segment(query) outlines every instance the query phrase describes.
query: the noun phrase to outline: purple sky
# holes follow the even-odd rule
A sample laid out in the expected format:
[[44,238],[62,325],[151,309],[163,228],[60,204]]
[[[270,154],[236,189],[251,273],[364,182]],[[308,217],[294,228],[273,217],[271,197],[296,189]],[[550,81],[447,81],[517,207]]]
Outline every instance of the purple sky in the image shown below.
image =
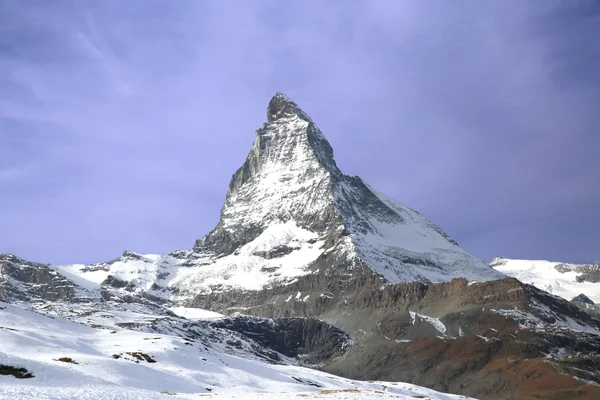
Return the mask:
[[254,138],[254,131],[265,121],[267,102],[277,90],[288,94],[312,117],[331,142],[340,168],[347,174],[358,175],[378,189],[429,217],[473,254],[487,260],[495,256],[585,262],[600,259],[600,4],[596,1],[459,1],[349,1],[254,1],[160,0],[36,1],[0,0],[0,253],[11,252],[28,259],[49,263],[98,262],[117,257],[125,249],[143,253],[188,248],[216,224],[230,177],[243,162]]

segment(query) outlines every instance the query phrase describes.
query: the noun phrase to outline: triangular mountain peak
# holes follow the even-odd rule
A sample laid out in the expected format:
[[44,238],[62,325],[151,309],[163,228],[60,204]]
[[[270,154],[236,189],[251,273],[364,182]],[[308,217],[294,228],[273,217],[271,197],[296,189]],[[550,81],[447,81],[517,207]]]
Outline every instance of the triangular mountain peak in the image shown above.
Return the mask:
[[286,95],[278,92],[269,102],[267,109],[267,122],[257,130],[253,145],[244,163],[232,176],[218,226],[208,236],[197,242],[196,247],[209,247],[219,253],[229,253],[252,240],[265,230],[270,223],[292,221],[304,229],[322,232],[341,223],[334,207],[332,180],[342,176],[333,157],[333,149],[318,127],[306,113]]
[[336,174],[340,173],[335,163],[333,155],[333,149],[318,127],[306,113],[294,102],[287,96],[278,92],[269,102],[267,109],[267,121],[260,129],[256,130],[256,139],[245,163],[232,180],[233,188],[239,186],[239,182],[234,178],[238,177],[245,181],[250,173],[257,171],[261,166],[265,168],[279,163],[283,169],[287,169],[291,172],[302,173],[302,168],[311,168],[313,161],[319,164],[330,172]]
[[304,120],[310,121],[310,117],[288,96],[278,91],[270,100],[267,109],[267,122],[273,122],[277,120],[295,115]]
[[258,246],[263,250],[251,254],[290,254],[297,250],[310,247],[316,257],[327,252],[337,253],[335,263],[316,265],[311,255],[302,268],[306,272],[340,267],[346,271],[368,269],[391,282],[416,280],[425,282],[449,280],[456,277],[481,280],[498,278],[503,276],[461,249],[458,244],[434,224],[417,212],[398,203],[373,189],[361,179],[344,175],[337,167],[330,144],[310,117],[286,95],[278,92],[269,102],[267,109],[267,122],[257,131],[255,140],[245,162],[232,177],[218,224],[212,232],[195,243],[195,254],[212,254],[217,257],[228,257]]

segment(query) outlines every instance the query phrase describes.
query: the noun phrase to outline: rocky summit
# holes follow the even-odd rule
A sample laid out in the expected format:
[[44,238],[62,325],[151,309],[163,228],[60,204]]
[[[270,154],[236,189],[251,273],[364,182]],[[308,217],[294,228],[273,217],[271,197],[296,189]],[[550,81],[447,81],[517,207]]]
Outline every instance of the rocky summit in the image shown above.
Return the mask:
[[[150,344],[167,339],[201,351],[200,359],[238,357],[268,364],[310,366],[351,380],[330,390],[360,389],[359,381],[407,382],[441,391],[487,399],[600,399],[600,324],[587,297],[579,297],[572,302],[543,291],[549,288],[505,276],[511,270],[501,258],[489,265],[467,253],[451,237],[422,215],[375,190],[360,178],[343,175],[334,160],[332,147],[312,119],[287,96],[279,92],[268,102],[266,123],[256,131],[256,139],[243,165],[233,174],[217,226],[188,249],[165,254],[138,254],[127,250],[115,260],[94,264],[48,265],[26,261],[14,255],[0,255],[0,299],[16,307],[70,321],[71,327],[81,325],[110,332],[107,340],[140,331],[147,335],[128,352],[116,352],[114,359],[128,357],[138,361],[161,360],[143,351],[147,348],[160,354],[159,347]],[[595,265],[576,270],[571,266],[554,268],[556,274],[577,273],[585,284],[597,284]],[[311,374],[294,375],[290,381],[303,387],[329,389]],[[225,389],[213,381],[205,390],[215,392]],[[386,392],[391,384],[382,382],[382,390],[370,386],[368,390]],[[437,397],[421,388],[414,395]],[[10,309],[23,320],[26,314]],[[34,370],[38,363],[27,361]]]

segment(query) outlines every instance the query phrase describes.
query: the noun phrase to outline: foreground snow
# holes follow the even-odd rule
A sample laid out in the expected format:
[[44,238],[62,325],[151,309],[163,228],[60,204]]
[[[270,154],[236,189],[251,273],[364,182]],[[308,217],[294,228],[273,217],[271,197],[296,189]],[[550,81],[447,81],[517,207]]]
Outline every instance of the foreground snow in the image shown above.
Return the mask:
[[[367,382],[349,380],[318,371],[298,366],[269,364],[258,359],[244,358],[221,351],[217,345],[212,347],[179,336],[135,331],[114,326],[108,330],[106,325],[93,328],[55,316],[51,317],[13,305],[0,303],[0,364],[26,368],[36,377],[28,379],[17,379],[12,376],[0,376],[0,399],[190,399],[203,398],[228,399],[273,399],[306,398],[359,399],[381,398],[412,399],[418,397],[444,400],[463,399],[465,397],[445,394],[405,383]],[[67,362],[58,359],[69,358]]]
[[[600,283],[584,282],[578,282],[576,277],[581,274],[575,271],[578,265],[540,260],[517,260],[501,258],[497,258],[492,261],[491,265],[495,269],[505,274],[516,278],[524,283],[530,284],[538,288],[563,298],[569,301],[580,294],[584,294],[596,303],[600,303]],[[556,268],[556,266],[562,266],[563,268]],[[559,272],[560,269],[566,272]]]
[[152,400],[201,399],[213,400],[227,399],[254,400],[317,399],[355,400],[386,399],[412,400],[417,399],[427,399],[431,400],[440,399],[467,399],[466,397],[435,394],[431,397],[417,394],[417,392],[405,389],[395,390],[395,387],[387,388],[382,385],[380,390],[360,389],[325,390],[301,393],[252,393],[246,392],[238,393],[234,392],[224,393],[195,394],[159,393],[142,390],[121,389],[116,391],[112,388],[91,385],[86,387],[76,388],[53,388],[51,391],[40,387],[31,387],[24,391],[20,388],[15,392],[9,387],[0,394],[0,399],[12,399],[61,400],[65,399],[88,400]]

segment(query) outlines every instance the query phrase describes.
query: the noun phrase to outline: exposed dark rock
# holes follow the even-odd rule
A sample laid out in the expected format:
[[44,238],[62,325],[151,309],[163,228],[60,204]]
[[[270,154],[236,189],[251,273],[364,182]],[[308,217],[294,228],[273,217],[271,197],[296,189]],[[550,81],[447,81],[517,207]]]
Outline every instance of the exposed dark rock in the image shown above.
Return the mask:
[[[600,336],[573,331],[553,326],[568,324],[567,318],[600,330],[600,322],[568,302],[511,278],[502,280],[469,284],[465,279],[455,279],[447,283],[425,284],[416,282],[384,285],[377,275],[355,274],[343,279],[337,276],[309,275],[292,284],[256,292],[235,292],[198,297],[196,301],[221,312],[235,312],[237,303],[245,306],[244,312],[267,317],[296,316],[320,318],[344,330],[356,339],[356,344],[343,348],[343,358],[320,355],[320,363],[325,371],[356,379],[405,381],[445,391],[489,399],[521,398],[519,393],[534,393],[515,377],[525,373],[528,360],[545,359],[546,355],[560,350],[566,354],[594,354],[600,352]],[[413,320],[409,311],[428,316],[439,317],[446,330],[442,333],[426,320],[418,316]],[[542,330],[526,327],[530,318],[548,324],[548,330]],[[552,368],[538,378],[531,374],[526,381],[537,379],[541,382],[559,374]],[[298,291],[311,296],[305,301],[299,301],[294,297]],[[581,387],[580,383],[571,377],[564,387]],[[267,322],[260,322],[258,332],[269,331]],[[246,333],[254,330],[242,324],[238,331]],[[593,368],[581,372],[582,377],[593,373]],[[493,310],[509,310],[507,316]],[[514,309],[521,311],[511,316]]]
[[268,251],[258,251],[254,252],[254,255],[262,257],[266,259],[269,259],[278,258],[291,253],[296,250],[298,250],[298,248],[287,246],[280,246]]
[[575,278],[579,282],[587,282],[596,283],[600,282],[600,262],[593,262],[593,263],[582,265],[577,266],[574,270],[579,273],[581,274]]
[[127,287],[130,283],[130,282],[122,280],[116,278],[112,275],[108,275],[106,279],[100,284],[103,286],[109,286],[115,288],[123,288]]
[[562,263],[554,266],[554,267],[558,272],[562,273],[566,273],[572,271],[571,267],[567,266],[569,265],[563,264]]
[[57,361],[68,363],[75,364],[80,364],[72,359],[73,358],[67,357],[62,357],[54,360]]
[[29,372],[26,368],[20,367],[16,367],[8,365],[0,364],[0,375],[10,375],[16,377],[14,378],[22,379],[33,378],[34,376],[33,374]]
[[224,318],[208,322],[210,326],[226,329],[237,332],[254,341],[262,347],[270,349],[289,357],[301,357],[303,361],[309,364],[316,364],[342,355],[349,343],[350,337],[343,331],[323,321],[312,318],[288,318],[266,319],[238,315],[228,318]]
[[126,352],[126,354],[134,358],[135,360],[140,361],[145,361],[149,363],[156,363],[156,361],[152,357],[145,353],[139,352]]
[[580,302],[593,305],[596,304],[584,294],[582,293],[575,297],[570,301],[575,302]]
[[19,258],[10,254],[2,254],[0,257],[0,299],[16,299],[20,300],[37,299],[54,301],[58,300],[67,301],[77,301],[77,285],[53,269],[43,264],[30,262]]
[[583,311],[589,314],[595,318],[600,320],[600,304],[591,304],[587,302],[578,301],[572,300],[571,303]]

